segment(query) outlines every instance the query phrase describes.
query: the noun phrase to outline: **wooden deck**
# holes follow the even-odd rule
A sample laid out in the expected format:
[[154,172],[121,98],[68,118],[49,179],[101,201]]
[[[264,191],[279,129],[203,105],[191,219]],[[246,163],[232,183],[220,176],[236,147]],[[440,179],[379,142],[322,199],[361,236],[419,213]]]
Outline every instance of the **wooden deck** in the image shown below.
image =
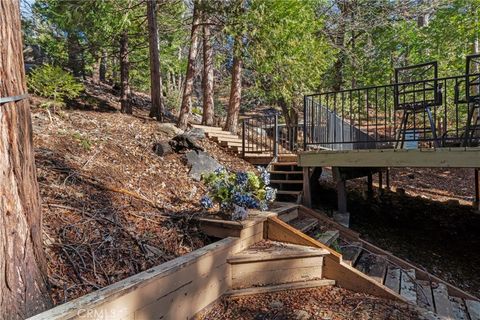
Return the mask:
[[299,166],[304,167],[431,167],[460,168],[476,168],[480,167],[480,147],[464,148],[458,148],[417,149],[376,149],[354,150],[340,150],[336,151],[326,150],[300,152],[298,156],[299,158]]

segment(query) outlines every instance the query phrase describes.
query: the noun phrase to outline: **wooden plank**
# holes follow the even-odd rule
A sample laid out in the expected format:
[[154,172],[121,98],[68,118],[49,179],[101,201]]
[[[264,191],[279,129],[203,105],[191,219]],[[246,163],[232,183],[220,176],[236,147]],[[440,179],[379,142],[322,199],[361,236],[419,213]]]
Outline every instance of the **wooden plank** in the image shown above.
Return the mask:
[[339,231],[337,230],[328,230],[324,232],[316,239],[319,241],[329,246],[336,240],[338,239],[339,235]]
[[313,247],[286,243],[276,243],[268,248],[248,248],[231,256],[227,260],[228,263],[234,264],[252,262],[260,262],[290,259],[296,258],[319,257],[329,254],[328,250]]
[[401,270],[401,274],[400,293],[406,300],[414,304],[416,304],[417,303],[416,284],[415,285],[416,277],[415,270],[411,269],[407,269],[409,270]]
[[290,225],[298,230],[303,231],[301,232],[305,233],[314,228],[318,225],[318,220],[314,218],[304,217],[297,217],[299,218],[293,220],[289,222]]
[[465,304],[466,306],[471,320],[480,320],[480,302],[475,300],[466,299],[465,302]]
[[314,267],[298,267],[287,269],[279,269],[253,272],[244,273],[246,272],[232,274],[232,288],[242,288],[254,286],[259,286],[292,282],[313,280],[322,278],[322,265]]
[[285,284],[275,285],[271,286],[257,287],[230,290],[225,293],[224,296],[233,296],[231,297],[243,296],[260,294],[276,292],[288,290],[294,290],[312,288],[324,286],[331,286],[335,285],[335,281],[327,279],[323,279],[319,280],[314,280],[298,282],[294,282]]
[[363,249],[362,250],[362,245],[358,242],[354,242],[346,246],[342,247],[341,246],[341,251],[343,259],[344,260],[342,261],[351,266],[353,266],[357,260],[361,253]]
[[403,149],[375,149],[334,151],[326,150],[310,152],[299,152],[299,166],[306,167],[323,167],[330,166],[353,167],[446,167],[469,168],[476,168],[480,162],[480,148],[441,148],[425,150],[419,149],[413,149],[409,150]]
[[454,319],[454,317],[451,303],[450,302],[448,293],[447,288],[442,282],[438,284],[432,284],[433,297],[436,309],[436,313],[444,319],[449,320]]
[[429,281],[421,280],[417,280],[417,305],[420,307],[428,310],[434,312],[434,305],[432,293],[432,289]]
[[450,302],[452,306],[453,315],[455,320],[469,320],[469,319],[465,305],[462,299],[457,297],[450,297]]
[[298,218],[298,209],[294,208],[292,210],[284,212],[278,214],[278,217],[283,221],[288,223],[289,222],[297,218]]
[[400,268],[390,265],[388,267],[385,279],[384,285],[386,286],[395,292],[401,293],[400,292],[400,284],[401,272]]
[[387,266],[387,262],[385,257],[371,254],[365,251],[363,251],[355,266],[356,268],[370,277],[374,280],[380,283],[383,283],[384,278]]

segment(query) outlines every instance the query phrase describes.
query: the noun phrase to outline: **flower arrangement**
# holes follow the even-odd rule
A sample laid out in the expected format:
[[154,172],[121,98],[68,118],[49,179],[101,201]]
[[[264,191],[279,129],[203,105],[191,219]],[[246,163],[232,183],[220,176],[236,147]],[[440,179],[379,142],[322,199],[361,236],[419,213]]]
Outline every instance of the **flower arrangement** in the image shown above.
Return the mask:
[[209,193],[201,198],[200,203],[204,208],[209,209],[213,208],[216,202],[222,211],[231,215],[232,220],[244,220],[248,214],[247,209],[259,209],[263,211],[268,210],[268,204],[275,200],[276,193],[276,189],[269,187],[270,181],[270,175],[264,167],[258,167],[259,174],[252,172],[230,172],[226,169],[222,167],[209,174],[202,176],[202,181],[208,186]]

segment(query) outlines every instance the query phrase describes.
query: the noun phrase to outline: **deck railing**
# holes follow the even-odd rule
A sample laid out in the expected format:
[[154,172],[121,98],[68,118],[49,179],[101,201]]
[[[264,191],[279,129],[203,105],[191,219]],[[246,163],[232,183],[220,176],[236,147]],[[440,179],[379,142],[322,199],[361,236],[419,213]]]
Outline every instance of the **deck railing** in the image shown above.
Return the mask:
[[276,157],[280,154],[286,154],[294,152],[302,148],[303,125],[292,126],[279,122],[280,114],[276,112],[266,115],[261,115],[243,119],[242,122],[242,154],[244,158],[246,154],[260,154],[269,155]]
[[434,147],[463,146],[478,144],[478,138],[467,140],[470,129],[467,119],[478,106],[478,102],[466,97],[468,79],[480,76],[476,74],[467,75],[399,83],[308,95],[304,97],[304,149],[357,149]]

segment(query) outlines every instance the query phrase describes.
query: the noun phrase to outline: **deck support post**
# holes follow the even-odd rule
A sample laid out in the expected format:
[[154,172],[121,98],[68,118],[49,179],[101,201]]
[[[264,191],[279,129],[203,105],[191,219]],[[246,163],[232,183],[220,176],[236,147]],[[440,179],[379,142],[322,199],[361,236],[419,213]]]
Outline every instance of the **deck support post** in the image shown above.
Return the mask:
[[380,169],[379,173],[378,171],[379,187],[379,193],[382,194],[383,194],[383,172],[382,170],[384,169]]
[[474,206],[475,210],[476,210],[480,211],[480,186],[479,188],[480,181],[479,172],[479,168],[475,168],[474,170],[475,188],[475,197]]
[[309,208],[311,208],[311,200],[312,202],[311,196],[310,177],[310,168],[308,167],[303,167],[303,205]]
[[386,169],[386,190],[389,191],[391,190],[390,185],[390,169],[388,166]]
[[368,199],[374,198],[373,197],[373,178],[372,173],[369,173],[367,177],[367,195]]
[[333,219],[344,226],[349,227],[349,218],[350,216],[347,210],[347,200],[346,181],[341,175],[339,167],[332,167],[332,171],[334,180],[336,185],[337,195],[337,205],[338,211],[333,214]]

